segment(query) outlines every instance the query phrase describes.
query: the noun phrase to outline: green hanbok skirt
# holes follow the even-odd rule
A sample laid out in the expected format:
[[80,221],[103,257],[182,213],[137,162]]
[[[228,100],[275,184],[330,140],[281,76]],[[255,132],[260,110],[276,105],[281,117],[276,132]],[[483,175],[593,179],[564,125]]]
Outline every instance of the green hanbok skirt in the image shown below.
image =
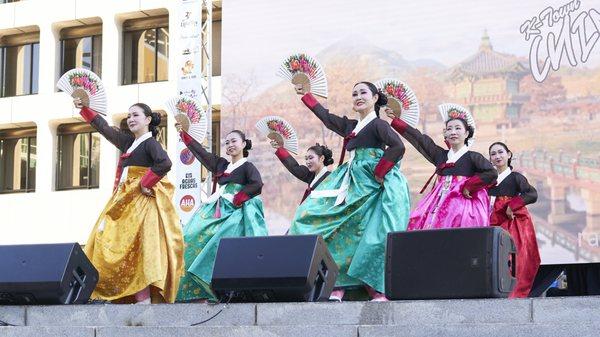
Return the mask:
[[[216,201],[202,205],[186,225],[183,230],[185,247],[184,253],[185,267],[185,274],[181,279],[176,301],[188,301],[198,299],[216,299],[210,287],[215,258],[220,239],[227,237],[239,237],[266,236],[268,233],[264,217],[262,200],[258,195],[243,203],[241,207],[237,208],[226,198],[221,197]],[[233,195],[241,190],[244,186],[230,182],[225,188],[223,194]],[[220,207],[221,215],[218,219],[214,217],[216,206]]]
[[[289,231],[289,235],[319,234],[323,237],[333,257],[340,269],[336,287],[345,288],[367,285],[380,292],[385,292],[385,249],[388,232],[406,231],[409,218],[410,208],[409,191],[406,179],[400,172],[398,163],[386,174],[383,185],[376,181],[374,175],[375,168],[383,154],[383,150],[371,148],[355,149],[354,157],[350,166],[347,162],[334,170],[311,194],[298,208]],[[334,190],[339,189],[347,172],[349,176],[349,183],[344,203],[336,205],[336,196],[323,196]]]

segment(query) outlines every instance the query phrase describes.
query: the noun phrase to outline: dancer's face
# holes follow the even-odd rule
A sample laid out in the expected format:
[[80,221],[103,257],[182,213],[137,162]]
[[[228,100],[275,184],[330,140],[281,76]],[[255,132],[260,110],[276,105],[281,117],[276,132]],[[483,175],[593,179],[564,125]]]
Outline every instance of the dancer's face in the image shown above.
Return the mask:
[[489,153],[492,164],[497,168],[503,168],[507,166],[508,165],[508,161],[512,154],[511,152],[506,150],[502,145],[498,144],[492,146]]
[[241,154],[243,154],[243,150],[246,145],[246,142],[242,140],[241,136],[236,132],[232,132],[227,135],[225,141],[226,153],[231,156],[234,157],[238,156]]
[[468,133],[462,121],[458,120],[450,120],[446,125],[444,136],[451,146],[460,146],[464,144],[467,137]]
[[363,113],[367,113],[371,112],[374,108],[375,103],[377,102],[378,96],[373,94],[366,84],[362,83],[358,83],[353,89],[352,93],[353,105],[353,109],[358,112]]
[[131,106],[128,112],[127,124],[131,132],[137,135],[142,133],[148,132],[148,126],[151,120],[151,117],[145,115],[142,108],[138,106]]
[[320,156],[312,150],[308,150],[306,155],[305,157],[306,165],[310,172],[317,173],[323,168],[324,164],[324,156]]

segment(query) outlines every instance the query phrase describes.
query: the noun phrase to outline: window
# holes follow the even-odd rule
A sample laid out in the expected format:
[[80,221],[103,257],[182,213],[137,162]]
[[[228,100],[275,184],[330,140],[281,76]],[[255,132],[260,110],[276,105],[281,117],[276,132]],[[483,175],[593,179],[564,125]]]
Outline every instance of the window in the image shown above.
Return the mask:
[[124,23],[123,56],[123,84],[129,84],[155,82],[168,80],[168,56],[169,40],[168,15],[154,18],[138,20],[129,20]]
[[[162,146],[166,151],[167,147],[167,114],[161,111],[156,111],[160,114],[161,118],[161,122],[159,125],[159,133],[157,137],[157,139]],[[131,134],[127,125],[127,118],[123,118],[121,121],[119,126],[121,130]]]
[[57,132],[58,136],[58,146],[56,188],[58,190],[75,189],[98,188],[99,184],[99,166],[100,144],[100,135],[89,125],[85,123],[72,123],[59,125]]
[[101,77],[101,63],[102,45],[101,24],[95,24],[95,25],[65,28],[61,30],[61,75],[70,70],[76,68],[84,68],[92,71]]
[[35,191],[36,152],[36,127],[26,128],[7,130],[0,130],[0,193],[29,192]]
[[0,97],[7,97],[34,94],[38,94],[39,60],[39,43],[36,42],[18,45],[0,45]]

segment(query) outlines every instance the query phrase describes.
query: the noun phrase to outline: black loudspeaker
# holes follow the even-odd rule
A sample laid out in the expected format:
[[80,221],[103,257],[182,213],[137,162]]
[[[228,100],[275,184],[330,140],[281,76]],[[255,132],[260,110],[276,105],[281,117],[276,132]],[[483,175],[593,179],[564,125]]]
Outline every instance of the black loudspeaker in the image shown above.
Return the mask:
[[64,304],[82,304],[87,302],[98,281],[98,273],[77,243],[57,244],[17,245],[0,246],[0,305]]
[[211,285],[214,291],[220,299],[236,302],[273,302],[320,301],[328,299],[336,281],[339,271],[321,236],[313,235],[303,235],[293,236],[275,236],[232,238],[225,238],[221,239],[216,256]]
[[386,296],[390,299],[437,299],[507,297],[517,283],[514,273],[516,266],[512,261],[516,261],[516,248],[508,232],[498,227],[481,227],[479,228],[465,228],[396,232],[388,234],[386,253]]

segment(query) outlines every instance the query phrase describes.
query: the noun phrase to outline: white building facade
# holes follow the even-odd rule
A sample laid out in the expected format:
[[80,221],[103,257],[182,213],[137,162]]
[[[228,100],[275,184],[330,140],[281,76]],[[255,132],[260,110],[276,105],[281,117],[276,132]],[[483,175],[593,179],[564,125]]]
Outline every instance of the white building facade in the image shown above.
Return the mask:
[[[144,102],[156,111],[165,111],[164,103],[169,97],[177,95],[177,74],[184,70],[176,62],[177,37],[180,29],[177,21],[179,0],[136,0],[102,1],[80,0],[28,0],[20,1],[0,0],[0,244],[48,243],[55,242],[85,242],[99,214],[111,196],[118,153],[114,146],[87,125],[72,106],[71,97],[56,90],[56,82],[64,72],[75,67],[86,67],[98,73],[102,78],[108,97],[108,121],[118,127],[126,116],[128,108],[136,102]],[[212,90],[213,118],[213,149],[218,149],[221,93],[220,68],[220,3],[213,6],[213,67]],[[164,114],[162,126],[162,142],[172,159],[177,155],[178,136],[173,127],[173,118]],[[175,177],[174,168],[168,175],[171,182]]]

